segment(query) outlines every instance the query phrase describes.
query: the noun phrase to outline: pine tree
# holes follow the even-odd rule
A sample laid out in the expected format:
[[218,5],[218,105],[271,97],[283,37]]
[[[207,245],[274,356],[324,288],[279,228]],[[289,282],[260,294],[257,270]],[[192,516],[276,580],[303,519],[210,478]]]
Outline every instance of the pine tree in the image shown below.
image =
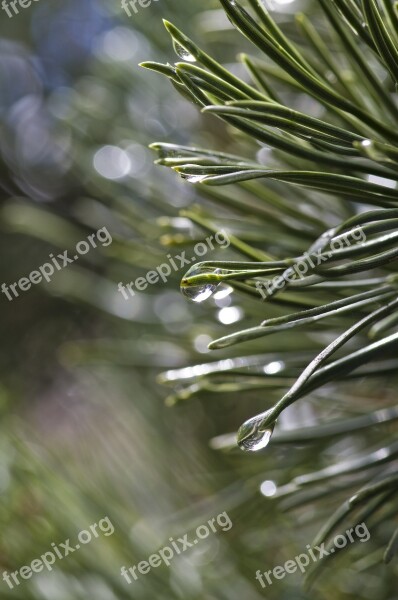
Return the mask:
[[[158,164],[169,167],[199,188],[203,203],[183,213],[198,227],[215,234],[221,227],[230,233],[229,260],[204,261],[191,268],[180,283],[184,295],[198,301],[218,292],[233,293],[245,310],[247,326],[211,341],[210,350],[221,350],[228,359],[193,370],[189,379],[186,372],[165,375],[163,380],[179,384],[170,404],[205,391],[212,394],[235,393],[248,398],[263,392],[261,412],[243,422],[236,438],[241,449],[257,451],[269,444],[308,444],[317,455],[334,456],[333,445],[345,436],[365,434],[371,447],[359,445],[356,456],[293,478],[275,494],[296,506],[334,495],[334,514],[326,521],[313,543],[326,543],[342,524],[387,521],[396,514],[398,444],[394,430],[398,409],[394,404],[398,349],[397,248],[398,198],[397,182],[398,146],[396,88],[398,80],[398,11],[390,0],[320,0],[320,9],[310,19],[304,14],[295,15],[296,29],[288,22],[280,25],[260,0],[249,0],[247,9],[239,0],[219,0],[229,20],[254,47],[254,55],[241,54],[239,59],[248,74],[237,75],[211,57],[172,23],[164,21],[181,61],[173,65],[145,62],[143,66],[167,76],[176,90],[199,107],[207,119],[217,118],[227,125],[228,138],[220,128],[220,149],[224,150],[226,140],[233,153],[161,142],[151,145],[159,154]],[[286,409],[299,411],[304,399],[311,400],[312,424],[287,430],[279,424],[294,419]],[[212,440],[213,447],[226,450],[236,446],[235,436],[225,435]],[[383,556],[388,563],[396,551],[398,538],[396,530]],[[263,362],[272,351],[272,361]]]

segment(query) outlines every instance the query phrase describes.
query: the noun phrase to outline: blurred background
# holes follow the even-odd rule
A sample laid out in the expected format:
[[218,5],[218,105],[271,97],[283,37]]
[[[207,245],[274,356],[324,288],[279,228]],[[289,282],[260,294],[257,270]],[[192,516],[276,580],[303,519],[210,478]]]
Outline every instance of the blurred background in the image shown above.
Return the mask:
[[[0,473],[0,571],[13,572],[80,531],[108,515],[115,528],[114,536],[102,537],[55,565],[53,572],[41,572],[12,590],[0,580],[0,597],[29,600],[128,599],[256,600],[260,598],[397,599],[397,567],[380,566],[380,547],[388,541],[392,526],[387,520],[366,544],[354,544],[332,575],[324,574],[314,590],[304,592],[300,575],[291,575],[263,592],[255,578],[256,570],[266,571],[304,551],[325,518],[337,507],[336,500],[313,505],[310,498],[283,506],[271,497],[291,478],[372,444],[372,434],[338,441],[323,454],[322,444],[297,448],[275,444],[264,454],[249,457],[238,452],[218,452],[213,437],[235,431],[242,421],[263,408],[263,393],[251,392],[244,401],[236,390],[219,394],[172,385],[175,379],[189,381],[193,374],[209,372],[206,363],[218,361],[225,372],[237,366],[230,351],[209,353],[207,344],[245,318],[254,323],[262,313],[256,303],[223,292],[204,305],[189,303],[179,292],[180,272],[126,300],[116,286],[134,280],[207,235],[180,211],[206,215],[211,210],[220,224],[249,241],[259,234],[254,228],[242,231],[238,215],[214,211],[212,203],[172,173],[153,164],[155,156],[148,146],[154,140],[231,150],[240,141],[214,119],[203,115],[158,75],[137,67],[143,60],[175,61],[175,55],[161,18],[172,21],[235,72],[242,73],[235,57],[249,46],[232,28],[216,0],[158,0],[129,17],[116,0],[39,0],[11,17],[2,9],[0,19],[1,282],[10,285],[48,261],[50,255],[74,250],[76,243],[105,226],[114,242],[94,249],[44,283],[35,285],[11,301],[1,294]],[[182,536],[226,510],[234,525],[230,531],[215,533],[196,547],[130,585],[120,576],[121,567],[137,564],[166,544],[171,536]],[[249,346],[245,364],[277,374],[286,338]],[[275,0],[277,18],[289,26],[293,10],[311,11],[312,2]],[[319,343],[314,334],[289,337],[292,361]],[[231,250],[214,249],[206,260],[239,259]],[[294,421],[308,423],[309,406],[304,402]],[[380,395],[391,402],[394,390],[386,384]],[[354,391],[364,403],[372,391],[369,383],[365,391]],[[345,401],[341,389],[335,405]]]

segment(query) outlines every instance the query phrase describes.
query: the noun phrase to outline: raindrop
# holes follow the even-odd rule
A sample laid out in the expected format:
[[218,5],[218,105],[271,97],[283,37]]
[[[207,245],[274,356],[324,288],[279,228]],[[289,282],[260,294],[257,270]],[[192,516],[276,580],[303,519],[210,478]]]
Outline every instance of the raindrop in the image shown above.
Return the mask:
[[211,297],[217,287],[217,284],[204,284],[206,285],[195,286],[181,287],[181,292],[182,290],[183,295],[193,302],[200,303]]
[[269,443],[275,427],[275,422],[263,428],[261,426],[267,414],[267,413],[254,417],[244,423],[240,428],[238,432],[237,441],[238,445],[242,450],[255,452],[265,448]]
[[177,55],[182,59],[188,62],[196,62],[196,59],[189,51],[176,41],[174,39],[173,43],[174,49]]
[[370,139],[366,139],[361,142],[361,144],[363,147],[367,147],[372,146],[372,141]]
[[193,175],[189,176],[183,176],[188,182],[193,184],[198,183],[200,183],[208,176],[204,175]]
[[363,153],[369,158],[376,161],[381,161],[386,160],[386,156],[383,155],[382,151],[381,151],[377,148],[375,143],[371,140],[367,139],[361,142],[361,146],[363,150]]
[[[182,280],[180,288],[181,292],[185,297],[194,302],[200,303],[211,297],[218,287],[220,283],[215,276],[224,273],[223,269],[195,266],[189,270]],[[197,276],[202,276],[200,284],[196,282],[190,283],[189,279]]]

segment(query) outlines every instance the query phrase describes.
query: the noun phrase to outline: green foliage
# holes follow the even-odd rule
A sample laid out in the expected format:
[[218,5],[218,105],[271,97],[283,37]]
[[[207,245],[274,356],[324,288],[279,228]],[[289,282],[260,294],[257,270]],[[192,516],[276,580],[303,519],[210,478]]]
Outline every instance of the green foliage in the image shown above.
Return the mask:
[[[292,336],[281,337],[280,366],[275,374],[260,367],[245,346],[225,370],[225,361],[202,367],[188,378],[186,372],[165,376],[166,381],[180,382],[180,390],[168,401],[175,402],[206,391],[216,394],[267,391],[263,411],[246,421],[237,435],[242,449],[264,448],[284,410],[309,395],[318,420],[312,427],[286,432],[277,428],[271,443],[311,442],[321,437],[331,446],[337,435],[355,434],[357,427],[374,428],[382,401],[387,408],[391,401],[384,397],[379,382],[394,386],[398,364],[397,236],[398,198],[397,186],[398,143],[395,87],[398,81],[398,16],[395,5],[387,1],[320,0],[321,9],[309,19],[303,13],[295,17],[300,37],[291,40],[259,0],[249,0],[247,10],[241,1],[219,0],[230,21],[257,49],[255,56],[239,56],[253,82],[234,74],[212,58],[173,24],[164,22],[177,52],[185,61],[170,66],[147,61],[143,66],[167,76],[177,90],[201,107],[205,119],[217,117],[229,127],[233,149],[243,145],[242,155],[158,142],[152,146],[159,154],[158,164],[172,168],[186,180],[199,186],[206,206],[188,214],[196,225],[213,232],[224,219],[240,218],[255,240],[245,243],[232,227],[222,226],[233,235],[231,260],[201,263],[182,280],[183,291],[211,285],[216,290],[227,281],[251,316],[249,326],[212,341],[209,348],[219,350],[257,340],[256,352],[271,349],[265,337],[302,327],[313,357],[290,355]],[[378,438],[376,448],[364,449],[356,457],[289,481],[283,494],[306,498],[306,487],[322,484],[330,494],[341,495],[341,483],[350,495],[322,529],[314,543],[326,542],[343,522],[355,523],[393,513],[398,491],[397,450],[393,428],[387,427]],[[339,409],[342,419],[324,426],[327,415],[316,399],[325,384],[330,399],[343,383],[349,396]],[[326,253],[329,259],[300,278],[295,268],[314,252]],[[230,436],[213,439],[214,447],[227,449],[235,445]],[[371,388],[374,399],[360,409],[357,396]],[[289,390],[270,407],[269,395],[286,386]],[[398,545],[395,532],[385,555],[389,562]],[[364,238],[359,245],[346,244],[362,227]],[[384,413],[390,423],[398,418],[394,405]],[[360,410],[365,415],[351,420],[350,413]],[[272,311],[277,315],[263,320],[260,315]],[[218,193],[220,186],[233,185],[227,192]],[[326,492],[315,489],[312,501]],[[269,288],[265,301],[258,289]],[[240,254],[247,262],[236,261]]]
[[[385,600],[396,597],[397,400],[395,231],[397,222],[395,58],[384,28],[396,46],[396,15],[392,1],[367,7],[369,23],[365,28],[360,2],[296,0],[269,15],[259,2],[246,2],[251,18],[235,2],[224,6],[248,39],[236,34],[216,0],[160,0],[128,19],[118,4],[107,0],[86,3],[97,10],[91,19],[70,4],[42,1],[4,25],[0,63],[3,80],[1,173],[3,281],[12,282],[44,262],[106,224],[114,240],[110,246],[97,248],[44,284],[9,302],[3,296],[0,408],[2,418],[0,460],[2,570],[13,572],[48,550],[108,514],[116,534],[98,540],[10,591],[2,581],[1,597],[40,600],[86,599],[183,600],[300,599],[350,600],[375,597]],[[364,519],[372,534],[370,542],[353,544],[319,564],[343,567],[317,580],[319,594],[303,590],[301,572],[262,590],[254,575],[299,555],[319,530],[315,543]],[[182,536],[222,511],[228,511],[234,527],[128,586],[120,574],[120,566],[137,564],[178,536]],[[188,274],[176,273],[126,301],[117,290],[118,281],[131,282],[164,262],[167,253],[191,253],[193,244],[222,229],[229,233],[229,249],[215,249]],[[249,454],[239,451],[234,428],[259,414],[242,431],[241,446],[252,446],[254,427],[262,428],[269,410],[278,418],[266,451]],[[178,65],[162,64],[169,39],[162,32],[161,15],[171,18],[210,52],[206,54],[168,22],[179,59]],[[301,280],[291,275],[309,250],[332,255]],[[77,61],[65,86],[65,62],[86,39],[93,41],[89,62]],[[199,184],[191,186],[166,169],[153,168],[147,140],[158,139],[159,162]],[[133,171],[117,180],[120,151],[130,160]],[[195,297],[203,287],[215,293],[202,306],[184,301]],[[107,22],[105,35],[90,37],[99,11]],[[360,245],[343,243],[360,226],[368,239]],[[167,78],[153,77],[135,66],[142,59]],[[45,76],[48,63],[57,83],[51,89]],[[273,280],[288,275],[288,285],[273,286]],[[297,3],[307,14],[289,16]],[[108,159],[97,168],[97,152]],[[48,62],[47,47],[57,51]],[[195,137],[198,148],[186,146]]]

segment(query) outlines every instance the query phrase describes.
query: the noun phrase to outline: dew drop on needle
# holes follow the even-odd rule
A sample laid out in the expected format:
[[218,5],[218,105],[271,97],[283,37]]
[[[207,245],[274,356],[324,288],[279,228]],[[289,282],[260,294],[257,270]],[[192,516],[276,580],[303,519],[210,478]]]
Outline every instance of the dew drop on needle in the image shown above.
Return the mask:
[[[223,273],[222,269],[215,269],[203,268],[199,266],[191,268],[182,280],[180,288],[181,292],[185,297],[194,302],[199,303],[204,301],[212,296],[220,284],[220,281],[216,281],[212,276]],[[189,282],[189,279],[197,276],[203,276],[200,283]],[[206,282],[206,276],[210,279]]]
[[273,433],[275,425],[275,423],[268,425],[263,428],[261,424],[264,420],[264,414],[261,418],[257,416],[245,422],[240,428],[238,432],[237,441],[238,445],[242,450],[255,452],[264,449],[269,443]]
[[189,62],[196,62],[196,58],[185,48],[180,44],[178,42],[174,41],[173,43],[174,49],[176,53],[181,59],[186,61]]

